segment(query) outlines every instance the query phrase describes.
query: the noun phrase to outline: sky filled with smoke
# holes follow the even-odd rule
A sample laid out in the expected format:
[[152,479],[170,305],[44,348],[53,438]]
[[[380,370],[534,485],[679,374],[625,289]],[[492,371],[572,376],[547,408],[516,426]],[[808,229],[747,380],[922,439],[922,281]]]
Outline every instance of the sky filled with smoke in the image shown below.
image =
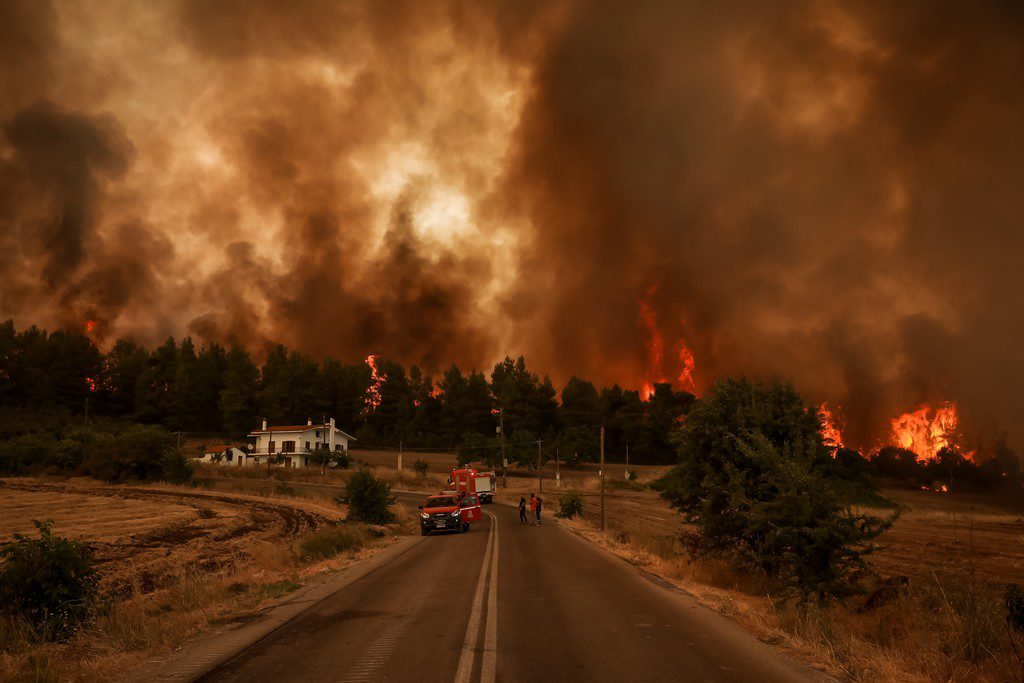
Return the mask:
[[[24,325],[79,327],[94,318],[106,340],[123,334],[150,343],[170,334],[245,343],[258,352],[269,340],[352,362],[372,352],[437,371],[451,363],[485,368],[505,354],[524,354],[532,367],[561,383],[573,374],[629,387],[681,373],[680,343],[694,352],[698,390],[725,373],[790,378],[812,398],[840,406],[851,442],[866,444],[882,434],[891,417],[924,401],[955,400],[979,430],[997,426],[1023,437],[1024,333],[1024,191],[1024,11],[1018,3],[508,2],[174,1],[70,3],[0,0],[0,314]],[[662,367],[651,367],[652,322],[662,343]]]

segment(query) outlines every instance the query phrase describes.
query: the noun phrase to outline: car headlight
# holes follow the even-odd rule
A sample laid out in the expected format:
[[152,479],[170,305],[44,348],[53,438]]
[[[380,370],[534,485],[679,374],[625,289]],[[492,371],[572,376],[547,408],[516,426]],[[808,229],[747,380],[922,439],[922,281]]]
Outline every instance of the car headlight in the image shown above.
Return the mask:
[[455,510],[457,511],[454,511],[450,514],[454,517],[459,517],[461,513],[459,510]]
[[429,514],[425,513],[421,513],[421,518],[423,519],[427,519],[429,518]]

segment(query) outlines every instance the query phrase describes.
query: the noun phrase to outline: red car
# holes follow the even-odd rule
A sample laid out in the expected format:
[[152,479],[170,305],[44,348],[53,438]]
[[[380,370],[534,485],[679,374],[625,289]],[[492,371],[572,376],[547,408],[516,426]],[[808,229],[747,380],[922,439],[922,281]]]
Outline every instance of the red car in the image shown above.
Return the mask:
[[457,530],[460,534],[469,530],[470,522],[482,520],[482,510],[477,495],[473,494],[462,496],[452,493],[444,493],[428,497],[425,502],[420,508],[420,522],[422,535],[427,536],[433,531]]

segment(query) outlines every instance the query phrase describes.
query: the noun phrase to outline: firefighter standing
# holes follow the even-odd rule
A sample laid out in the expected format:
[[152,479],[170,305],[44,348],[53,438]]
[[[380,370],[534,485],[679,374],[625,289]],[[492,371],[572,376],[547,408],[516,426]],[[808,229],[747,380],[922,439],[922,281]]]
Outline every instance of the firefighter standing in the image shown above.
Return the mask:
[[521,495],[520,500],[518,504],[519,516],[521,524],[529,524],[526,514],[526,510],[527,502],[525,496]]

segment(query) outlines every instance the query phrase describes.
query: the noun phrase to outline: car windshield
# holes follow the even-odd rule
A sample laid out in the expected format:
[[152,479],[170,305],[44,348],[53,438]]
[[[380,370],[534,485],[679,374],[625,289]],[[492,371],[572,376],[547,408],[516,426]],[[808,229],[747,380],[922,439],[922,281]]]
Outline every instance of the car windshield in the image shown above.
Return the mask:
[[428,498],[424,507],[430,508],[443,507],[452,507],[457,505],[457,504],[454,498],[449,496],[444,497]]

